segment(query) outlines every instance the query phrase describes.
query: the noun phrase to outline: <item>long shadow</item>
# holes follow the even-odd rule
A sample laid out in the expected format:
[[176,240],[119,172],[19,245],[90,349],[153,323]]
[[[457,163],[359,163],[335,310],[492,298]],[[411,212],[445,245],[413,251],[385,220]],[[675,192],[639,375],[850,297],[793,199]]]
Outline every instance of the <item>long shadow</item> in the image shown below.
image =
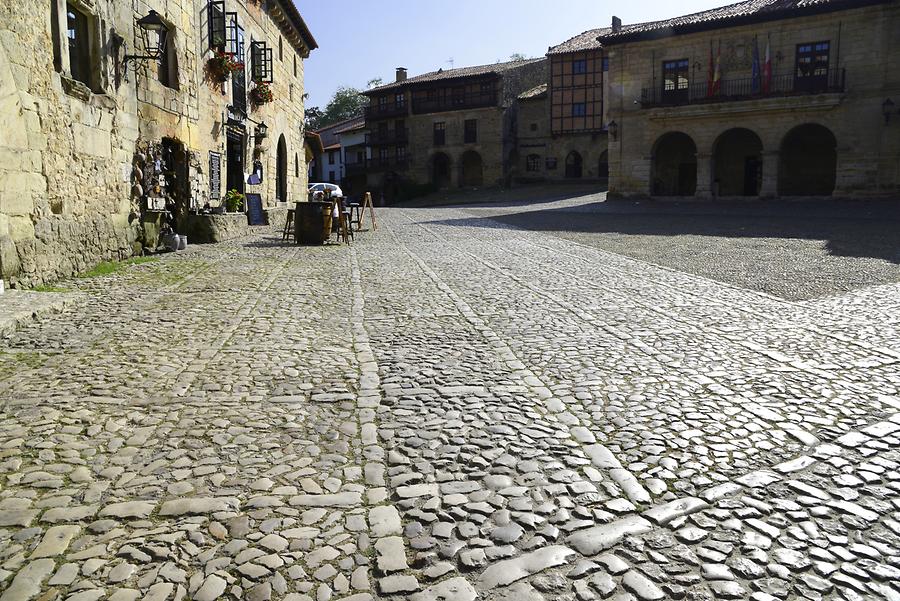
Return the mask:
[[548,209],[535,208],[532,204],[516,205],[520,210],[508,211],[494,205],[465,207],[473,213],[471,218],[428,221],[439,225],[496,228],[503,224],[531,231],[609,234],[668,237],[693,236],[716,238],[770,238],[822,241],[828,253],[834,256],[882,259],[900,265],[900,202],[895,201],[847,201],[742,203],[738,204],[611,201]]

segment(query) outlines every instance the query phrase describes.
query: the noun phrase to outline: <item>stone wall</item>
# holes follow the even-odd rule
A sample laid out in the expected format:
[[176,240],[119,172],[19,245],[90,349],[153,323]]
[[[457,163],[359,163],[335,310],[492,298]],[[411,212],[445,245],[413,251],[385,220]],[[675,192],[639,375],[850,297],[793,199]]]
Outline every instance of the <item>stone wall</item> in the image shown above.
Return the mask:
[[[0,274],[16,286],[29,286],[80,272],[103,260],[124,258],[156,244],[161,226],[168,220],[166,213],[148,210],[148,187],[157,185],[161,178],[152,161],[164,141],[180,146],[179,213],[203,206],[210,198],[209,152],[221,152],[223,159],[219,198],[225,194],[225,115],[232,87],[208,83],[204,67],[211,54],[207,30],[207,3],[203,0],[72,0],[86,14],[93,55],[89,85],[76,81],[69,61],[65,27],[65,0],[21,0],[0,3],[0,164]],[[275,207],[278,139],[285,136],[288,200],[306,198],[306,163],[303,148],[303,60],[309,49],[289,42],[293,34],[276,1],[247,3],[227,0],[225,10],[237,12],[247,40],[265,40],[273,50],[275,101],[263,107],[251,107],[245,129],[252,135],[255,122],[267,122],[270,136],[258,144],[248,139],[246,166],[258,158],[264,165],[264,182],[246,190],[262,195],[265,207]],[[176,84],[168,87],[160,83],[155,62],[131,62],[127,79],[123,77],[123,55],[142,53],[135,22],[153,8],[170,24],[178,67]]]
[[[697,171],[696,196],[711,197],[715,191],[715,148],[722,134],[737,127],[752,131],[762,141],[760,197],[780,196],[779,175],[785,175],[780,154],[787,134],[797,126],[816,123],[828,129],[837,141],[836,196],[898,194],[900,183],[900,117],[886,125],[880,106],[887,97],[900,97],[900,5],[895,3],[661,39],[607,46],[610,63],[610,118],[619,122],[619,140],[610,142],[611,195],[644,196],[650,194],[654,179],[654,146],[667,132],[685,132],[696,143]],[[762,56],[770,39],[774,75],[792,77],[797,44],[830,40],[830,67],[846,71],[845,93],[821,93],[661,108],[641,108],[642,89],[660,86],[661,65],[663,60],[688,59],[691,66],[691,82],[706,81],[711,40],[722,41],[722,79],[751,77],[753,36],[758,36]]]

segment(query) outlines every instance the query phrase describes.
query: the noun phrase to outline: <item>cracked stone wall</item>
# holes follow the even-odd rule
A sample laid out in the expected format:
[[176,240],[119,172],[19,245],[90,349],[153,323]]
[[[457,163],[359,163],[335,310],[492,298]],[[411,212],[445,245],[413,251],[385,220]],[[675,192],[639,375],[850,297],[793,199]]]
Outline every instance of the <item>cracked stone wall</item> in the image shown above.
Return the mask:
[[[169,138],[183,144],[192,159],[187,174],[191,205],[198,208],[223,196],[226,181],[225,140],[226,107],[232,103],[230,82],[223,86],[207,82],[203,69],[210,55],[205,0],[135,0],[126,3],[109,0],[74,0],[74,4],[89,15],[88,35],[95,50],[90,87],[72,78],[64,29],[53,25],[59,20],[52,1],[24,0],[0,5],[0,165],[0,276],[15,286],[31,286],[81,272],[103,260],[123,259],[141,250],[142,244],[154,246],[160,217],[147,211],[142,189],[134,189],[134,164],[137,147]],[[289,199],[305,198],[306,164],[303,148],[303,60],[309,53],[276,1],[242,3],[235,0],[226,2],[226,10],[235,11],[245,32],[248,54],[251,40],[266,41],[273,52],[275,102],[258,108],[248,104],[246,166],[259,158],[264,166],[264,182],[245,191],[260,193],[266,208],[275,207],[276,148],[282,135],[287,147],[286,175]],[[172,26],[178,66],[177,87],[164,87],[148,62],[131,63],[127,79],[123,78],[122,57],[142,51],[134,22],[153,8]],[[209,173],[209,152],[223,153],[218,194],[209,194],[214,182]],[[257,121],[269,125],[269,137],[256,143],[249,138]],[[54,39],[63,52],[54,51]]]

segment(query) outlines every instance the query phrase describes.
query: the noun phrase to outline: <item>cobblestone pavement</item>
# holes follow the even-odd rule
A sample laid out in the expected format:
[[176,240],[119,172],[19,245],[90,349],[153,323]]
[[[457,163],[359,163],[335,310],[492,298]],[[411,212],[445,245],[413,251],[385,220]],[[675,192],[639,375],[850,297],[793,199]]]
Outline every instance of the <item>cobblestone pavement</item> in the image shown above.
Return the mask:
[[660,267],[553,236],[486,222],[458,208],[382,210],[377,232],[362,233],[353,247],[298,248],[280,245],[270,231],[247,240],[193,249],[113,275],[72,284],[84,293],[77,310],[29,325],[3,342],[0,365],[0,601],[234,599],[306,601],[401,599],[417,601],[744,599],[900,599],[900,285],[887,285],[817,301],[791,302]]

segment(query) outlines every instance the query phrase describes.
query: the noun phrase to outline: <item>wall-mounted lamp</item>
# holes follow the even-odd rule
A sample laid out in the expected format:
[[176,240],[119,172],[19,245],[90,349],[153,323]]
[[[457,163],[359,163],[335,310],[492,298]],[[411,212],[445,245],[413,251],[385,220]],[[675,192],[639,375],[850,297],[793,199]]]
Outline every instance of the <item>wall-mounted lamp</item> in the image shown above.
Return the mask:
[[617,140],[619,127],[617,123],[613,120],[608,123],[607,128],[609,134],[615,142]]
[[885,120],[885,125],[889,124],[891,115],[895,107],[895,103],[888,97],[882,104],[882,110]]
[[126,54],[124,58],[125,73],[127,76],[128,65],[130,62],[138,60],[150,60],[161,61],[165,51],[168,35],[168,27],[155,10],[150,10],[148,15],[138,20],[137,24],[139,28],[143,45],[144,54],[140,55],[130,55]]
[[268,128],[264,122],[260,122],[256,127],[254,137],[256,143],[258,144],[267,137]]

